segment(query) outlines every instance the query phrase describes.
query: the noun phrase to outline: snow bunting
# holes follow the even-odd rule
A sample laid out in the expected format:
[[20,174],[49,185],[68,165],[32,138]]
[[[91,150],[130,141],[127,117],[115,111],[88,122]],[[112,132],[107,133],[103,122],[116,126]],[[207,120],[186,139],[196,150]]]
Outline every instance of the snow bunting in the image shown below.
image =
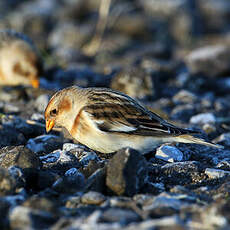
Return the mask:
[[132,98],[122,93],[104,88],[82,88],[75,86],[64,89],[55,93],[50,100],[45,110],[46,130],[48,133],[55,125],[65,127],[74,139],[94,150],[104,153],[111,153],[125,147],[131,147],[143,153],[150,152],[153,148],[162,143],[169,142],[176,142],[201,144],[213,147],[219,146],[206,142],[201,139],[193,137],[194,132],[177,127],[167,122],[157,115],[145,108]]
[[28,37],[20,33],[18,33],[12,30],[1,30],[0,33],[0,85],[31,85],[35,88],[39,88],[39,83],[38,76],[41,70],[41,62],[35,47]]

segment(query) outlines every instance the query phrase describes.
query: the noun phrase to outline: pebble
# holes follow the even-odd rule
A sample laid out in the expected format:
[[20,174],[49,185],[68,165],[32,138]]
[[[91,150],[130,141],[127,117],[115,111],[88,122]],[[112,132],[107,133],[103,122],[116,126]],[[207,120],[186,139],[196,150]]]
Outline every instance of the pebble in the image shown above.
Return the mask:
[[174,103],[194,104],[195,102],[198,98],[196,95],[186,90],[181,90],[175,95],[174,95],[172,99]]
[[221,178],[225,176],[230,176],[230,171],[227,171],[219,169],[210,168],[206,168],[205,170],[205,174],[209,176],[208,177],[212,179],[216,179]]
[[50,152],[55,150],[61,147],[63,143],[61,138],[57,136],[53,135],[42,135],[34,138],[30,138],[27,143],[26,146],[26,147],[35,153],[39,154],[44,153],[50,153]]
[[14,178],[9,174],[8,170],[5,169],[0,167],[0,196],[4,196],[6,195],[13,194],[15,191],[16,186],[16,182]]
[[134,211],[126,209],[116,208],[110,208],[104,212],[103,213],[101,217],[100,216],[101,221],[106,222],[120,222],[122,224],[127,224],[132,222],[136,222],[140,219],[139,217]]
[[8,168],[12,166],[17,166],[23,169],[39,169],[41,165],[41,163],[38,157],[32,151],[25,147],[21,145],[22,146],[11,146],[0,149],[0,166],[4,168]]
[[4,111],[7,113],[19,113],[20,111],[19,107],[16,106],[12,104],[5,104],[4,107]]
[[216,128],[214,124],[207,123],[203,125],[202,128],[205,132],[206,134],[210,134],[216,132]]
[[46,107],[48,103],[50,98],[47,94],[43,94],[43,95],[38,96],[34,103],[36,104],[34,105],[37,109],[38,112],[44,113]]
[[228,147],[230,147],[230,132],[226,133],[224,133],[219,136],[213,140],[213,142],[218,144],[221,145]]
[[85,193],[81,198],[81,202],[84,204],[95,205],[99,205],[103,203],[106,199],[106,198],[103,194],[93,191],[92,191]]
[[218,45],[207,46],[196,49],[191,52],[185,59],[186,63],[188,67],[192,73],[202,73],[208,75],[206,76],[214,77],[220,75],[225,72],[229,70],[230,52],[229,47],[224,45],[222,45],[216,44]]
[[106,184],[109,189],[118,195],[124,195],[131,196],[137,193],[144,184],[147,174],[147,163],[145,159],[142,154],[133,149],[127,148],[121,150],[117,152],[109,162],[107,166],[106,180]]
[[42,211],[35,210],[30,208],[21,206],[14,207],[11,211],[9,216],[10,224],[11,229],[25,229],[25,225],[26,227],[26,229],[34,229],[34,226],[39,229],[48,229],[50,225],[54,223],[55,219],[54,218],[50,213]]
[[180,150],[173,146],[163,145],[158,148],[157,149],[155,157],[162,160],[169,162],[171,162],[182,161],[183,159],[183,154]]
[[31,117],[31,120],[40,121],[44,120],[44,115],[40,113],[33,113]]
[[198,124],[203,125],[207,123],[215,123],[216,121],[216,117],[211,113],[202,113],[191,117],[190,122],[190,123],[194,124]]

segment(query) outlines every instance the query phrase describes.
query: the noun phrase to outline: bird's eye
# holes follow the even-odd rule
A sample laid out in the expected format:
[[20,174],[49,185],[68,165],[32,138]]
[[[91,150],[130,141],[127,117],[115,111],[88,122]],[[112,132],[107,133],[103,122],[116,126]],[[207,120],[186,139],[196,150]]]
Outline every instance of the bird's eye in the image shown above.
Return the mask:
[[51,116],[56,116],[57,114],[57,110],[55,109],[53,109],[50,113]]

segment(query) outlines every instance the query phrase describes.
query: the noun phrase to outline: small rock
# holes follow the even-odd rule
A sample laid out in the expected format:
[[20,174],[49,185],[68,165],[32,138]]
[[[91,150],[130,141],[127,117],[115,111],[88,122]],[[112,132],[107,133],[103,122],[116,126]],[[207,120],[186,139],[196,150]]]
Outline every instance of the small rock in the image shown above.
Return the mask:
[[26,145],[26,147],[35,153],[39,154],[44,153],[49,153],[53,151],[62,147],[63,142],[61,138],[57,136],[53,135],[42,135],[40,136],[35,137],[37,138],[33,138],[29,139]]
[[[182,196],[184,200],[182,202],[179,195],[171,196],[172,195],[165,193],[163,193],[153,198],[153,197],[146,201],[143,207],[143,210],[148,211],[154,212],[155,216],[156,214],[164,216],[167,212],[167,215],[171,215],[176,213],[176,211],[179,211],[182,207],[184,205],[188,202],[184,201],[186,200],[186,195]],[[153,214],[154,213],[150,214],[153,215]]]
[[88,178],[95,172],[99,169],[103,168],[104,166],[104,161],[99,161],[101,162],[92,160],[90,161],[89,161],[88,165],[81,169],[81,171],[84,175],[87,179]]
[[192,117],[191,116],[190,123],[194,124],[198,124],[203,125],[207,123],[215,123],[216,121],[216,120],[215,116],[211,113],[200,113],[202,114],[198,114]]
[[[35,185],[34,184],[35,189],[40,190],[46,189],[51,187],[60,177],[57,173],[52,172],[49,170],[44,170],[46,171],[40,170],[39,170],[36,175],[36,180],[37,178]],[[34,180],[33,181],[34,183]]]
[[194,94],[186,90],[182,90],[180,91],[175,95],[173,97],[173,99],[172,99],[174,103],[179,103],[188,104],[186,103],[191,104],[195,104],[193,103],[197,100],[197,96]]
[[230,50],[228,46],[222,45],[211,45],[213,46],[208,46],[200,48],[197,49],[192,51],[185,59],[186,63],[188,67],[191,71],[193,73],[202,73],[208,75],[206,76],[214,77],[229,71],[230,55]]
[[1,149],[0,150],[0,166],[4,168],[8,168],[11,166],[17,166],[23,169],[27,169],[25,168],[32,169],[39,169],[40,167],[40,161],[38,157],[31,151],[27,148],[23,146],[19,146],[13,147],[15,146],[8,146],[10,147],[5,147]]
[[6,195],[13,194],[15,191],[16,186],[16,182],[14,178],[9,174],[8,170],[4,169],[5,168],[0,168],[0,196],[4,196]]
[[14,127],[9,127],[6,125],[1,126],[0,124],[0,137],[1,135],[0,142],[0,148],[7,146],[17,145],[21,145],[26,143],[26,140],[23,134],[15,129]]
[[22,203],[22,206],[30,208],[34,210],[38,210],[42,211],[49,212],[55,215],[56,213],[57,215],[57,206],[58,202],[55,202],[50,199],[49,199],[45,197],[39,197],[38,195],[34,195],[30,197],[29,197],[26,201]]
[[19,113],[20,111],[20,110],[17,106],[10,104],[5,104],[4,107],[4,112],[7,113]]
[[86,190],[87,191],[94,191],[101,192],[101,193],[105,192],[106,186],[106,171],[105,166],[104,168],[98,169],[87,179]]
[[135,212],[128,209],[114,208],[110,208],[104,212],[100,218],[101,221],[106,222],[118,222],[122,224],[128,224],[132,222],[136,222],[140,219],[138,215]]
[[65,207],[70,209],[77,208],[78,204],[79,205],[81,201],[81,196],[79,195],[73,195],[75,196],[71,196],[67,198],[65,205]]
[[210,168],[206,168],[205,170],[205,174],[208,175],[209,178],[214,179],[220,178],[226,176],[230,176],[230,171],[227,171],[219,169]]
[[9,229],[9,223],[8,214],[10,206],[10,204],[6,199],[2,198],[0,198],[0,214],[1,212],[0,219],[0,229]]
[[19,188],[20,188],[24,187],[26,183],[26,179],[24,174],[21,168],[20,168],[16,166],[12,166],[8,168],[8,170],[11,176],[15,179],[16,183],[16,187]]
[[180,150],[173,146],[163,145],[161,146],[157,149],[155,157],[159,159],[161,159],[168,162],[182,161],[183,157],[183,153]]
[[162,166],[161,167],[159,173],[162,177],[162,181],[168,184],[179,185],[183,185],[198,181],[200,181],[200,173],[203,169],[202,164],[196,161],[187,161],[185,162],[180,162],[168,163]]
[[106,199],[104,195],[100,193],[93,191],[92,191],[85,193],[81,198],[81,202],[84,204],[95,205],[99,205],[103,203]]
[[31,117],[31,120],[39,121],[43,121],[44,119],[44,115],[40,113],[33,113]]
[[230,133],[224,133],[222,134],[213,140],[214,143],[228,147],[230,147]]
[[182,120],[186,122],[188,122],[191,116],[193,116],[196,112],[196,110],[194,106],[190,104],[184,104],[182,105],[178,105],[172,110],[171,115],[172,119],[177,120]]
[[47,212],[36,210],[31,209],[31,208],[20,206],[16,206],[15,208],[11,210],[9,217],[10,221],[10,227],[13,229],[26,229],[34,229],[34,227],[35,225],[37,229],[48,229],[55,221],[54,217],[49,213]]
[[174,15],[177,15],[181,7],[182,9],[185,7],[186,7],[186,1],[181,0],[173,1],[167,0],[163,2],[160,0],[141,0],[139,1],[138,1],[149,14],[158,17],[163,18],[167,18]]
[[39,157],[42,163],[44,168],[51,168],[62,171],[66,171],[67,170],[75,167],[78,168],[80,167],[80,164],[77,158],[70,152],[65,151],[61,150],[56,150],[51,153],[44,156],[41,156]]
[[111,87],[112,89],[120,91],[132,97],[141,99],[145,98],[149,96],[153,96],[154,94],[154,86],[153,81],[150,75],[144,71],[138,68],[130,68],[132,69],[127,69],[120,72],[112,78]]
[[216,132],[216,128],[213,124],[207,123],[203,125],[202,128],[206,134],[210,134]]
[[85,184],[85,179],[83,174],[79,172],[76,168],[71,168],[73,169],[69,169],[65,174],[64,177],[63,177],[59,179],[53,184],[52,188],[56,191],[60,192],[61,193],[74,193],[80,191],[84,188]]
[[65,151],[69,151],[75,149],[73,150],[80,149],[81,150],[85,148],[82,146],[82,145],[70,143],[64,143],[63,146],[62,150],[63,149]]
[[38,110],[37,111],[42,113],[44,112],[46,107],[48,104],[50,98],[49,97],[47,94],[43,94],[43,95],[38,96],[34,103],[34,107]]
[[131,196],[137,193],[144,184],[147,177],[147,163],[144,157],[140,153],[135,150],[128,148],[121,150],[117,152],[109,162],[107,166],[106,180],[106,184],[108,188],[118,195],[124,195]]

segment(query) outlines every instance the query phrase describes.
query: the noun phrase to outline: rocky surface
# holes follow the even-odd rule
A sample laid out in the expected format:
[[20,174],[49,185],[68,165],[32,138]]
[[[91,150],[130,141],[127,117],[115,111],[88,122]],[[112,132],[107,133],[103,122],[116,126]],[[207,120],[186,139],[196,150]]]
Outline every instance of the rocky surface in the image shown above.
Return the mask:
[[[98,36],[102,33],[97,25],[100,1],[90,0],[65,1],[51,0],[0,0],[0,29],[10,28],[26,34],[33,40],[40,52],[44,65],[44,71],[40,77],[40,89],[21,87],[0,87],[0,229],[49,229],[58,230],[77,229],[81,230],[94,229],[102,230],[135,229],[145,230],[156,229],[230,229],[230,104],[230,38],[229,34],[230,6],[229,0],[138,0],[134,1],[122,0],[112,1],[105,30],[99,48],[95,50]],[[52,94],[57,90],[75,84],[84,87],[110,87],[128,94],[138,100],[152,111],[178,125],[192,129],[200,133],[199,137],[223,146],[217,149],[191,144],[165,143],[145,155],[129,148],[121,150],[113,154],[105,155],[91,150],[72,139],[65,130],[57,129],[48,134],[45,131],[44,110]],[[98,27],[99,33],[95,32]]]

